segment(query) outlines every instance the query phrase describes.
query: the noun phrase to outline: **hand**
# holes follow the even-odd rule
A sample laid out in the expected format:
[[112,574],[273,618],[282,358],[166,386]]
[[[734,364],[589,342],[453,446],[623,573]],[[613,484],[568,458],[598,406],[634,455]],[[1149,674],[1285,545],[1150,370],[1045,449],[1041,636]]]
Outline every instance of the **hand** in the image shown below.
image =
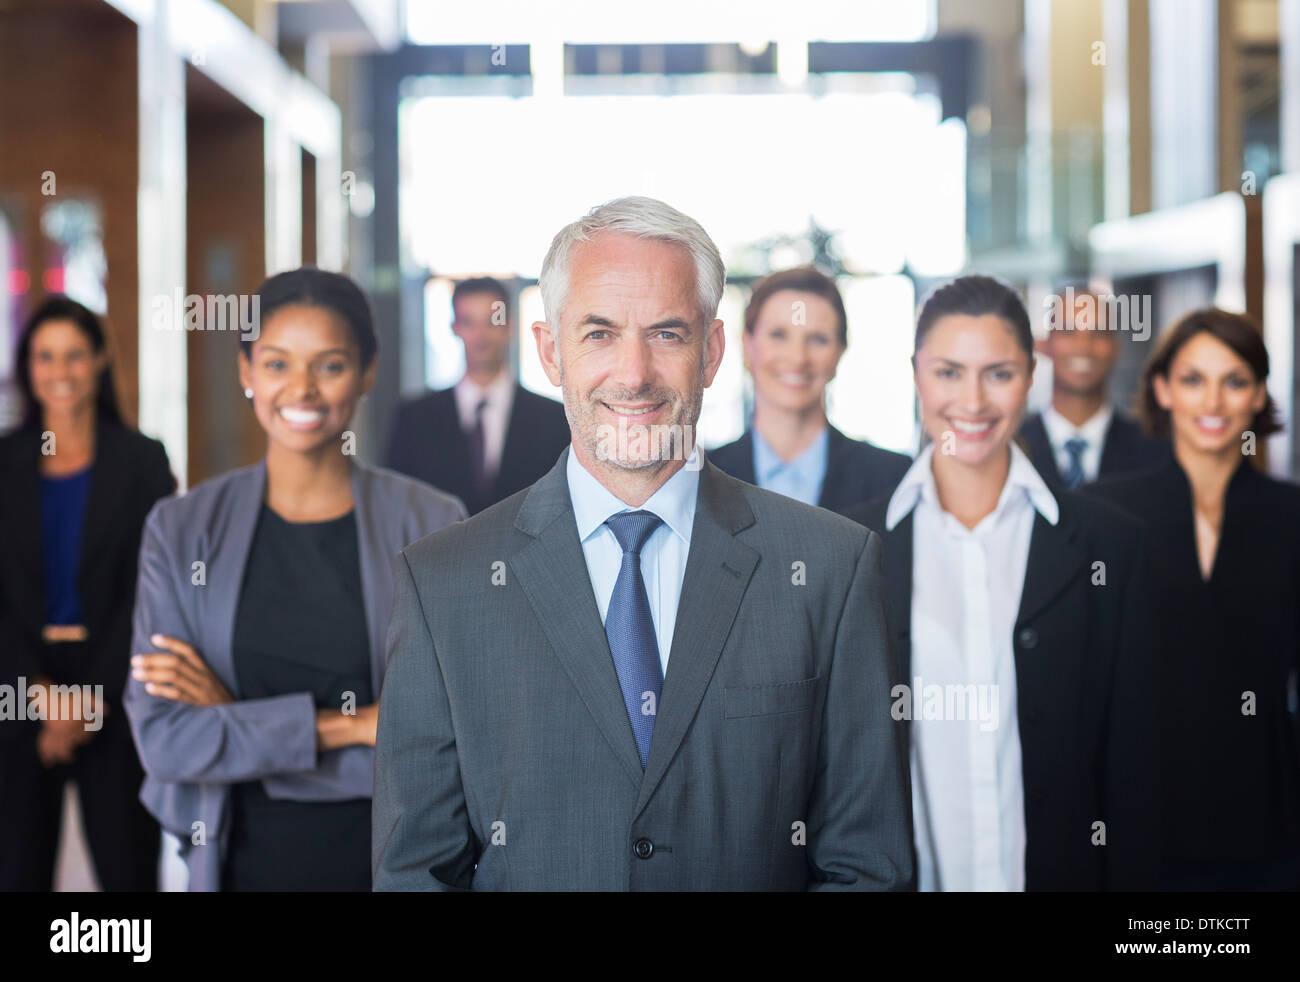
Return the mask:
[[321,751],[331,750],[353,745],[374,746],[376,741],[378,703],[362,707],[353,716],[334,709],[318,709],[316,715],[317,749]]
[[55,720],[45,720],[37,737],[37,752],[42,765],[48,768],[60,764],[72,763],[76,751],[93,737],[96,731],[88,730],[81,720]]
[[146,691],[152,695],[198,706],[208,706],[232,703],[233,698],[222,682],[211,670],[192,646],[177,639],[155,634],[150,637],[151,643],[171,654],[143,653],[132,656],[132,678],[144,682]]
[[84,625],[60,625],[46,624],[42,630],[42,639],[48,643],[75,641],[84,641],[88,636],[87,630]]

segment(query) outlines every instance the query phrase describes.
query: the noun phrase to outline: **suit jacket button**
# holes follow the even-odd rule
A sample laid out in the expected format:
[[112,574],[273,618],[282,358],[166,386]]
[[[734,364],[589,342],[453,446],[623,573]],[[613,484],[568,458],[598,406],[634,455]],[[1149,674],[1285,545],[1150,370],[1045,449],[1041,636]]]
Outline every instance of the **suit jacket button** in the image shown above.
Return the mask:
[[1018,639],[1020,644],[1023,648],[1030,649],[1036,647],[1039,638],[1038,633],[1033,627],[1025,627],[1019,632]]
[[635,856],[640,859],[645,860],[649,859],[653,855],[654,849],[654,845],[652,841],[644,837],[639,839],[634,843],[633,850]]

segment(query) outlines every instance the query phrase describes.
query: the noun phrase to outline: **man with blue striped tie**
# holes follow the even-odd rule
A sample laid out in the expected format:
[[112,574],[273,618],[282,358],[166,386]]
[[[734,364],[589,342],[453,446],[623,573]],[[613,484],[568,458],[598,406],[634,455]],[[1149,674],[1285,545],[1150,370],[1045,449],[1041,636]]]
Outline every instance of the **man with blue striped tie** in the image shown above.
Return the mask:
[[709,463],[693,438],[703,399],[724,354],[723,324],[716,317],[725,271],[716,247],[698,223],[655,199],[623,198],[599,207],[555,236],[540,278],[546,320],[533,326],[542,365],[562,391],[573,440],[542,480],[454,528],[411,545],[400,556],[377,738],[373,863],[375,889],[696,890],[909,889],[915,880],[902,725],[891,718],[891,674],[879,537],[842,517],[736,480]]

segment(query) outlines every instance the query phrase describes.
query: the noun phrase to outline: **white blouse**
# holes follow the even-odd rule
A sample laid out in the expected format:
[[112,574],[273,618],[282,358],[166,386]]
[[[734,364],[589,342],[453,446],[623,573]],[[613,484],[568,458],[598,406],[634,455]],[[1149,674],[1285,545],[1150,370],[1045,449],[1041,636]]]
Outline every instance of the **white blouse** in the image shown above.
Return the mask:
[[934,444],[922,451],[890,499],[885,520],[888,531],[913,512],[913,556],[911,614],[911,679],[904,680],[910,687],[912,792],[919,890],[1024,891],[1026,829],[1022,761],[1017,712],[1017,685],[1012,638],[1022,593],[1035,511],[1055,526],[1059,516],[1057,502],[1023,452],[1012,443],[1009,474],[995,509],[970,530],[940,507],[931,466]]

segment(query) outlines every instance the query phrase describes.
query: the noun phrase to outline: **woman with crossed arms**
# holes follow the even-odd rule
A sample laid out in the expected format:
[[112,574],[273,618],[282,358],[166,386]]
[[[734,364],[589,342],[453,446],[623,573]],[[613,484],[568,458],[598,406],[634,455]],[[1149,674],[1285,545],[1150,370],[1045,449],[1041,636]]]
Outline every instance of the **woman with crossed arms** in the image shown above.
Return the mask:
[[925,301],[917,318],[913,365],[923,427],[930,440],[893,492],[845,513],[883,535],[890,593],[888,607],[898,673],[891,710],[908,733],[918,879],[920,890],[1005,891],[1148,889],[1155,884],[1153,695],[1146,641],[1143,539],[1137,522],[1107,504],[1062,491],[1052,493],[1014,440],[1024,414],[1034,366],[1030,322],[1022,302],[1008,286],[988,277],[966,276],[939,287]]
[[239,377],[269,444],[260,463],[213,479],[154,508],[146,522],[134,619],[133,674],[125,705],[147,777],[140,796],[165,828],[180,838],[192,890],[369,890],[373,764],[378,700],[383,679],[393,557],[408,544],[466,516],[459,500],[394,472],[370,467],[351,456],[347,430],[356,405],[375,383],[377,342],[368,303],[359,288],[343,275],[305,268],[272,276],[259,290],[261,322],[257,339],[240,339]]

